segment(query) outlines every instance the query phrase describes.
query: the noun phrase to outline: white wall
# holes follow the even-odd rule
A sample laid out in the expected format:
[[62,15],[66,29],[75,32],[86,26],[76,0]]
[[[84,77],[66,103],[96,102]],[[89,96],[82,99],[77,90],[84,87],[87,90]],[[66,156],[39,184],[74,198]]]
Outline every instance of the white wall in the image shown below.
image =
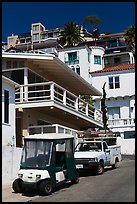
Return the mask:
[[11,184],[14,179],[17,178],[18,171],[20,166],[20,162],[21,158],[22,148],[13,147],[3,146],[2,149],[2,186],[4,185]]
[[135,155],[135,139],[126,139],[119,137],[118,136],[117,141],[118,145],[121,145],[121,153],[124,154],[131,155]]
[[[13,141],[15,146],[16,143],[15,126],[15,89],[14,84],[9,83],[5,80],[2,79],[2,145],[13,144]],[[4,90],[8,90],[9,92],[9,122],[8,124],[4,123]]]
[[[118,71],[98,73],[96,74],[92,74],[92,82],[93,86],[97,88],[98,90],[102,92],[102,88],[104,83],[106,82],[105,90],[107,94],[107,98],[111,97],[124,96],[126,95],[131,96],[135,94],[135,70],[121,70],[123,71]],[[119,76],[120,78],[120,88],[114,89],[109,89],[108,78],[108,77],[112,77],[110,76]]]
[[[99,70],[103,69],[104,65],[104,59],[103,58],[105,50],[103,47],[93,46],[90,47],[91,53],[91,66],[90,64],[91,68],[90,66],[90,72]],[[94,64],[94,56],[96,55],[101,56],[101,64]]]
[[79,63],[75,64],[68,65],[72,70],[72,67],[75,67],[75,69],[78,64],[80,67],[80,76],[84,78],[85,80],[89,81],[90,76],[89,74],[90,66],[90,62],[88,62],[88,51],[90,54],[90,51],[88,47],[87,46],[84,46],[80,47],[75,47],[67,48],[59,50],[59,54],[58,56],[60,60],[64,62],[65,58],[65,56],[68,54],[66,53],[77,52],[78,54]]

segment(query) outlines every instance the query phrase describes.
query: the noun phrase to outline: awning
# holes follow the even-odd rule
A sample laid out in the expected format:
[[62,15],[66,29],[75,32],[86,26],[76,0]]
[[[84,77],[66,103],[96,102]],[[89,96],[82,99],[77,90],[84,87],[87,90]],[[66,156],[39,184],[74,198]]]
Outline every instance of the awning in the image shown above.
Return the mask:
[[52,81],[53,81],[76,95],[87,95],[100,96],[102,95],[101,92],[94,87],[90,84],[84,79],[72,70],[64,63],[58,58],[51,54],[44,54],[24,53],[2,53],[2,57],[4,58],[21,59],[25,59],[27,62],[29,68],[35,71],[46,78],[47,80]]

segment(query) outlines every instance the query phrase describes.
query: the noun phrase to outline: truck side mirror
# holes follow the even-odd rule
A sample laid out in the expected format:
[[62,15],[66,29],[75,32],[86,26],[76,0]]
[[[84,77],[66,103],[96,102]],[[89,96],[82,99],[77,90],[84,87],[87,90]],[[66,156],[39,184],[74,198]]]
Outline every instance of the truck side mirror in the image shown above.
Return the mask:
[[110,150],[108,149],[105,150],[106,153],[110,153]]

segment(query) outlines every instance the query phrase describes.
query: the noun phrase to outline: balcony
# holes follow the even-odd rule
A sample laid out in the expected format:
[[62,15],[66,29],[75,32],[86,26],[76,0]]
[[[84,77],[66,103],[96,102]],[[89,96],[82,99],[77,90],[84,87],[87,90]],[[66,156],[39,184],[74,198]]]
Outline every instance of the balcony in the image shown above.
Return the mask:
[[70,65],[79,64],[79,59],[78,58],[76,59],[71,60],[65,59],[65,64]]
[[[74,117],[80,120],[76,123],[80,125],[80,124],[83,125],[88,122],[88,128],[93,122],[93,125],[102,127],[103,126],[102,119],[102,112],[94,107],[87,103],[79,97],[68,91],[55,83],[51,81],[51,82],[38,83],[23,85],[20,86],[20,88],[16,89],[15,96],[15,100],[16,108],[45,108],[40,111],[45,111],[47,107],[51,109],[47,114],[51,114],[52,109],[56,108],[59,110],[64,112],[66,115],[66,113],[70,114],[66,116],[66,120],[70,120],[72,122],[70,123],[75,123]],[[61,118],[61,113],[57,116]]]
[[116,119],[108,120],[108,126],[109,128],[124,127],[135,127],[135,119],[133,118],[127,118],[125,119]]
[[110,63],[104,64],[104,68],[116,66],[126,64],[130,64],[130,63],[129,59],[128,61],[126,61],[115,63]]

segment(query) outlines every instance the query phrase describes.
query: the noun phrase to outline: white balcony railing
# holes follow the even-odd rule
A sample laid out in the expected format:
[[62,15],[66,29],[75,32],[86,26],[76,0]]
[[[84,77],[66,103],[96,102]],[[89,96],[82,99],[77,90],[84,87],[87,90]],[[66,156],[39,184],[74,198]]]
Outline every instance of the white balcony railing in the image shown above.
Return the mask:
[[131,126],[135,126],[135,119],[133,118],[127,118],[125,119],[116,119],[108,120],[108,125],[110,128],[114,127],[118,127]]
[[15,100],[16,104],[18,104],[23,103],[21,104],[38,102],[46,102],[53,101],[57,103],[59,103],[68,108],[76,111],[84,115],[101,123],[102,123],[102,112],[94,107],[87,103],[79,97],[75,96],[74,94],[70,92],[53,82],[45,82],[41,83],[38,83],[23,85],[20,86],[20,88],[16,89],[15,96]]

